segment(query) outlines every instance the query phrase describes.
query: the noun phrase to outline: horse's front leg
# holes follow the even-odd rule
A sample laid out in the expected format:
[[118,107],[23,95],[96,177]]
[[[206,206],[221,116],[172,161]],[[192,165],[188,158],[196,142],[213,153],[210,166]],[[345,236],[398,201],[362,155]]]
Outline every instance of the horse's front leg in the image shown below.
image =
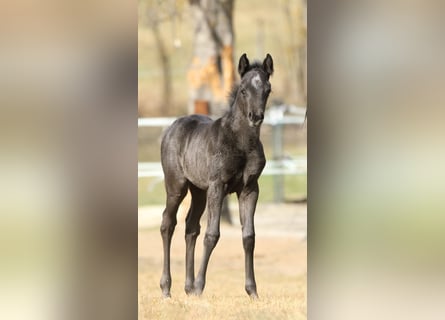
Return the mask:
[[218,241],[220,236],[220,219],[222,203],[224,196],[224,188],[222,183],[215,183],[210,184],[207,193],[207,198],[208,220],[207,227],[204,239],[204,249],[202,261],[197,277],[195,280],[194,286],[195,294],[200,295],[204,289],[207,269],[210,256]]
[[239,202],[240,216],[242,227],[242,232],[243,244],[245,255],[245,289],[251,298],[258,298],[255,278],[254,273],[254,254],[255,240],[254,215],[259,193],[258,183],[255,181],[246,186],[242,191],[237,194]]

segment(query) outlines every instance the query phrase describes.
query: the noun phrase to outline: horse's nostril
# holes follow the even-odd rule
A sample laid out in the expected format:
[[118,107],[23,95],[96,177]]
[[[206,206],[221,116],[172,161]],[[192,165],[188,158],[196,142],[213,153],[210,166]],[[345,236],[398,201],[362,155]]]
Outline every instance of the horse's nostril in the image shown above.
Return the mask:
[[264,114],[263,112],[255,113],[256,112],[249,111],[248,114],[248,119],[251,121],[256,122],[264,120]]

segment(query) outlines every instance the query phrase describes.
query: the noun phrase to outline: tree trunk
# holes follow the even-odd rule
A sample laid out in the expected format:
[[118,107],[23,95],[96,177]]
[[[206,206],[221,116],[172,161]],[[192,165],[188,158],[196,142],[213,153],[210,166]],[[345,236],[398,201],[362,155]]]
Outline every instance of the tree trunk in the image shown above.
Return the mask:
[[161,106],[163,113],[169,114],[171,102],[171,73],[169,59],[165,45],[159,30],[158,25],[154,24],[151,29],[154,35],[155,40],[158,51],[159,57],[161,63],[163,79],[162,86],[162,97]]
[[190,0],[194,24],[194,45],[193,58],[188,73],[188,79],[190,95],[189,113],[196,113],[196,101],[208,101],[210,108],[210,114],[215,115],[220,115],[227,106],[224,106],[227,97],[233,85],[235,78],[235,70],[233,60],[233,0]]
[[295,99],[298,104],[307,105],[307,60],[306,56],[307,48],[307,26],[306,28],[307,2],[302,0],[296,3],[289,1],[284,2],[283,8],[289,35],[289,69],[288,73],[289,81],[286,82],[290,85],[289,86],[286,91]]
[[[228,95],[235,81],[235,71],[233,59],[233,44],[234,40],[233,29],[233,0],[190,0],[191,8],[194,19],[194,56],[188,74],[188,79],[190,96],[189,113],[202,113],[217,116],[221,115],[228,107],[226,101]],[[232,224],[228,203],[227,196],[224,200],[221,216],[222,221]]]

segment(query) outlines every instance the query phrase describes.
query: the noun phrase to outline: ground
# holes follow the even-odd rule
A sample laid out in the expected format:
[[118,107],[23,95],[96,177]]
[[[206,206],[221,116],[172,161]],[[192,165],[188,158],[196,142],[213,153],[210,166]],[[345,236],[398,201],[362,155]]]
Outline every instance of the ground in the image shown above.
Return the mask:
[[[201,297],[187,296],[183,290],[185,278],[185,249],[183,216],[178,218],[178,222],[172,242],[171,259],[172,285],[172,299],[162,299],[159,284],[162,268],[162,242],[159,229],[162,206],[139,208],[139,262],[138,279],[139,319],[306,319],[307,303],[307,245],[306,241],[307,219],[305,204],[259,204],[255,215],[256,236],[255,259],[255,271],[259,297],[257,301],[250,300],[244,289],[244,260],[240,228],[236,207],[230,208],[235,221],[235,226],[221,225],[221,237],[210,259],[207,275],[206,287]],[[197,241],[195,269],[199,266],[201,260],[203,235],[205,231],[205,224],[203,220],[201,234]]]

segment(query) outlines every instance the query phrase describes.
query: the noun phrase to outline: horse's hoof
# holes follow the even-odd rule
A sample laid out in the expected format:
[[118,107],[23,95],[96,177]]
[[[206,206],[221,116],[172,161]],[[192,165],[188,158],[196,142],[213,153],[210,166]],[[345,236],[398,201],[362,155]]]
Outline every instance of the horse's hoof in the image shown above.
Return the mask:
[[255,291],[254,293],[252,293],[248,296],[252,299],[250,300],[258,300],[259,298],[257,293]]
[[170,292],[170,288],[161,288],[162,292],[163,299],[164,298],[170,298],[171,296]]
[[203,281],[195,280],[194,285],[194,295],[200,296],[201,295],[203,291],[205,286],[205,282]]
[[257,295],[256,285],[254,284],[252,285],[250,284],[245,286],[245,289],[247,293],[250,297],[250,298],[254,299],[258,299],[258,293]]
[[200,289],[194,288],[194,290],[192,292],[193,295],[196,296],[201,296],[203,291],[204,290]]
[[185,285],[184,289],[186,294],[189,295],[193,294],[194,288],[194,286],[192,285]]
[[160,287],[162,291],[163,296],[166,297],[170,297],[171,279],[171,277],[162,275],[160,282]]
[[167,299],[171,298],[171,294],[169,292],[167,293],[163,293],[162,296],[163,299]]

